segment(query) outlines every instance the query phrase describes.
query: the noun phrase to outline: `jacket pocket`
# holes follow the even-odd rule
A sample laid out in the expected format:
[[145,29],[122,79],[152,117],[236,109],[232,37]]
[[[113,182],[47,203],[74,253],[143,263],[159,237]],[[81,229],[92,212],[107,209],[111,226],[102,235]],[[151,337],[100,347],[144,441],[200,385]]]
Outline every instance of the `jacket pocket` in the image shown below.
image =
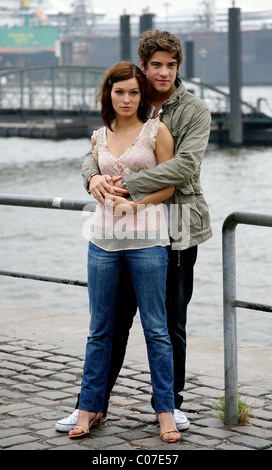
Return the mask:
[[200,196],[201,197],[198,197],[195,204],[199,213],[201,217],[201,221],[202,229],[206,229],[210,227],[210,216],[208,206],[204,198]]
[[[178,207],[179,218],[178,219],[178,232],[172,230],[174,239],[179,239],[181,235],[184,239],[185,234],[192,233],[200,232],[203,226],[202,215],[196,203],[192,202],[188,203],[184,203]],[[174,219],[175,223],[174,222],[172,228],[176,226],[176,219]]]
[[203,225],[203,218],[202,213],[197,204],[195,203],[190,203],[190,223],[191,231],[194,232],[202,230],[204,228]]
[[190,181],[177,186],[176,188],[183,194],[186,195],[199,195],[203,194],[203,191],[201,185],[199,181],[191,181],[193,180]]
[[201,198],[195,198],[195,201],[192,201],[187,204],[190,208],[190,231],[195,234],[196,233],[200,232],[209,228],[210,224],[210,219],[208,207],[204,199],[204,198],[199,197]]

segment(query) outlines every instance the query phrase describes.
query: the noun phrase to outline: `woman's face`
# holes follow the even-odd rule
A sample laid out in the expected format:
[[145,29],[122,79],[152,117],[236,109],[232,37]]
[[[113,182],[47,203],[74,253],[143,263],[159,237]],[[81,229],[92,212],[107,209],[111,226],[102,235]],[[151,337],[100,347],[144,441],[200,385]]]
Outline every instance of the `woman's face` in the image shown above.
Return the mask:
[[132,78],[127,80],[121,81],[114,83],[112,87],[111,94],[112,105],[114,109],[116,115],[123,117],[130,117],[137,113],[138,108],[141,100],[141,96],[139,84],[136,78]]

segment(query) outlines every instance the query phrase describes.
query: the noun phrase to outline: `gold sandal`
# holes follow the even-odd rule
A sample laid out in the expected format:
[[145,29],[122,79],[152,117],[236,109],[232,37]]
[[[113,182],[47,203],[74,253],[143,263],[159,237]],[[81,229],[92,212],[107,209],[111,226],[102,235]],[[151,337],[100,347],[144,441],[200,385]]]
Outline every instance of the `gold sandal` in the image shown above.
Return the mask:
[[[165,442],[171,443],[173,442],[177,442],[180,438],[181,437],[179,431],[178,432],[177,428],[170,428],[165,430],[160,433],[160,438]],[[171,433],[174,432],[178,435],[176,437],[170,438],[169,439],[165,438],[164,439],[164,435],[168,433]]]
[[[169,443],[173,442],[177,442],[181,437],[179,432],[177,428],[175,426],[175,421],[174,416],[172,412],[168,412],[172,415],[173,419],[173,427],[164,429],[160,433],[160,438],[165,442],[169,442]],[[169,433],[175,433],[176,435],[175,437],[165,438],[164,435]],[[156,413],[158,421],[159,421],[160,424],[159,415],[160,413]]]
[[102,419],[103,413],[97,413],[95,417],[90,421],[88,429],[84,427],[85,426],[79,424],[74,427],[69,433],[69,438],[73,439],[83,437],[89,434],[90,429],[93,423],[97,421],[98,421],[99,427],[100,430],[102,427]]

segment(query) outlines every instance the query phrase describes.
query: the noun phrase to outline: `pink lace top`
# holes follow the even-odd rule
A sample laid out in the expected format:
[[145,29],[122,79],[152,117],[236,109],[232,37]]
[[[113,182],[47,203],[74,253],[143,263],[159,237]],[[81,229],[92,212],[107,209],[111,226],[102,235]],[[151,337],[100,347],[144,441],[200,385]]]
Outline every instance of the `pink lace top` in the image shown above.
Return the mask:
[[[130,207],[120,215],[113,215],[107,207],[98,203],[97,207],[92,220],[90,241],[98,246],[107,251],[112,251],[130,249],[139,249],[157,245],[164,246],[169,244],[169,240],[165,209],[164,204],[150,205],[144,207],[134,213]],[[131,146],[118,158],[111,154],[107,144],[106,130],[105,126],[93,132],[92,138],[93,144],[93,155],[99,167],[101,174],[118,175],[122,175],[140,171],[140,170],[155,167],[157,163],[155,152],[155,141],[158,129],[159,119],[149,119],[143,126],[139,135]]]

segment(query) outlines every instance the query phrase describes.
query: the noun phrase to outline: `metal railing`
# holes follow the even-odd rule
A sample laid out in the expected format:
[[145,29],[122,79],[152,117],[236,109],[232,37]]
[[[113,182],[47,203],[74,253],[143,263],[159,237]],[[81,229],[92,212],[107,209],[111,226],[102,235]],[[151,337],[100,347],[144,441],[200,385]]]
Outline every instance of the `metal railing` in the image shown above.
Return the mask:
[[[38,66],[34,67],[29,67],[0,69],[0,108],[13,109],[18,109],[22,114],[25,110],[36,109],[49,109],[53,111],[62,110],[81,110],[96,111],[96,94],[107,68],[103,67],[73,66]],[[211,112],[229,113],[230,99],[230,95],[221,89],[198,80],[185,77],[181,77],[188,87],[193,87],[197,94],[208,103]],[[261,111],[260,103],[264,98],[260,98],[256,106],[241,100],[241,106],[245,114],[257,114],[265,116]]]
[[59,66],[39,66],[41,67],[18,68],[4,69],[0,70],[0,108],[6,108],[17,109],[21,112],[30,109],[40,109],[56,111],[65,109],[68,110],[96,110],[96,91],[100,85],[105,71],[104,67]]
[[[225,400],[226,416],[225,423],[231,425],[238,423],[238,385],[237,362],[237,332],[236,307],[272,312],[272,306],[244,301],[236,300],[236,259],[235,232],[237,224],[242,224],[272,227],[272,215],[237,212],[231,214],[225,219],[222,229],[222,250],[223,272],[223,303],[224,325],[224,360],[225,382]],[[60,198],[50,198],[12,195],[8,194],[0,194],[0,205],[5,205],[27,207],[94,212],[97,202],[89,200],[79,200]],[[0,270],[0,275],[67,284],[86,287],[87,283],[79,280],[12,271]]]
[[237,362],[237,330],[236,307],[263,311],[272,312],[272,306],[243,301],[236,299],[236,260],[235,235],[236,225],[241,224],[254,225],[268,227],[272,227],[272,215],[267,215],[252,213],[237,212],[229,215],[225,220],[223,224],[222,231],[223,241],[222,239],[223,271],[223,303],[224,325],[224,360],[225,382],[225,415],[226,413],[225,424],[232,425],[238,423],[238,385]]
[[[5,205],[26,207],[41,208],[53,209],[68,210],[81,211],[94,212],[97,203],[90,200],[79,200],[60,198],[59,197],[53,198],[22,196],[6,194],[0,194],[0,205]],[[0,275],[13,277],[30,279],[42,281],[58,283],[77,286],[86,287],[88,282],[73,279],[43,275],[38,274],[4,270],[0,269]]]

